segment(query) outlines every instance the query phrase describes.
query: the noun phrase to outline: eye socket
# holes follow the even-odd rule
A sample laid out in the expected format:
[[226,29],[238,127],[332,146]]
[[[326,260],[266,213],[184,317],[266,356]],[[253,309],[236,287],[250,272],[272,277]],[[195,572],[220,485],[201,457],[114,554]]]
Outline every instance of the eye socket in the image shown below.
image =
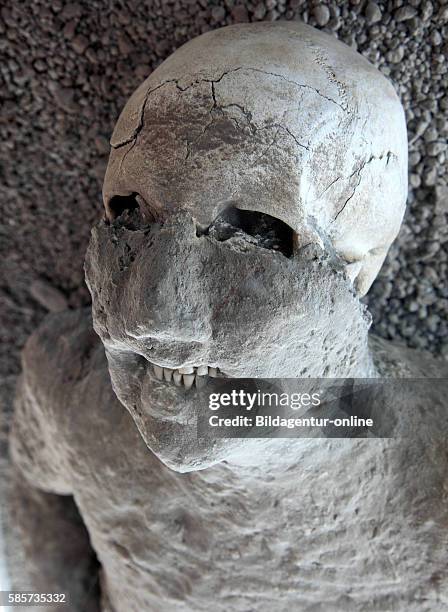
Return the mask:
[[256,211],[239,209],[235,207],[229,207],[220,213],[209,227],[198,235],[209,235],[219,241],[225,241],[235,236],[239,235],[246,238],[249,242],[266,249],[271,249],[278,252],[289,258],[292,256],[294,249],[294,230],[284,222],[267,214]]
[[138,193],[134,193],[125,196],[117,195],[112,197],[109,201],[107,207],[108,216],[112,219],[115,219],[119,217],[126,211],[130,212],[135,210],[139,208],[139,202],[137,201]]
[[108,219],[113,223],[118,223],[119,225],[131,230],[137,230],[146,227],[155,220],[154,215],[150,212],[148,207],[143,199],[139,194],[135,192],[126,196],[118,195],[113,196],[106,205],[106,214]]

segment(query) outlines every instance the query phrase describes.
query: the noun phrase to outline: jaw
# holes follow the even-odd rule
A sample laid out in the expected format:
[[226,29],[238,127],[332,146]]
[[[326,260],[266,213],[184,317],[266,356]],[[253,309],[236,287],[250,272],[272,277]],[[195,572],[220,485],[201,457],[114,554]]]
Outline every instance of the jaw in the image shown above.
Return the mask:
[[343,268],[330,253],[304,247],[289,258],[245,241],[217,241],[211,236],[198,236],[189,215],[180,214],[163,226],[152,231],[119,229],[101,224],[93,234],[86,261],[86,273],[92,297],[95,328],[105,344],[114,390],[135,421],[148,447],[169,467],[181,471],[200,469],[228,458],[245,441],[200,439],[197,434],[197,420],[204,398],[221,380],[204,374],[219,374],[225,378],[267,379],[280,378],[340,378],[366,375],[369,365],[367,339],[370,317],[359,301]]
[[[313,333],[302,344],[309,347],[311,351],[293,354],[273,350],[270,356],[261,346],[253,357],[247,354],[240,361],[229,352],[211,366],[176,363],[174,354],[171,361],[158,361],[172,367],[159,365],[137,353],[110,349],[106,351],[114,390],[133,418],[147,446],[166,466],[175,471],[182,472],[201,470],[226,460],[249,455],[258,448],[254,439],[232,438],[217,438],[198,435],[198,420],[209,412],[208,403],[210,394],[221,390],[224,381],[234,378],[253,379],[255,386],[262,384],[262,379],[283,378],[318,378],[323,377],[338,378],[355,376],[364,377],[372,376],[371,363],[367,347],[367,334],[369,323],[360,310],[358,324],[363,333],[359,337],[355,334],[352,339],[343,337],[344,346],[347,351],[346,365],[332,371],[328,369],[326,356],[313,351]],[[273,458],[278,451],[278,445],[267,445],[265,453],[272,452]],[[304,376],[297,374],[304,370],[309,373]],[[280,376],[271,374],[280,371]]]
[[[112,384],[116,395],[129,412],[137,426],[148,448],[169,468],[178,472],[186,472],[200,470],[225,460],[235,452],[243,449],[246,441],[237,439],[216,439],[205,436],[198,437],[198,417],[207,413],[209,397],[225,379],[223,374],[212,367],[206,375],[203,368],[199,368],[201,374],[179,374],[180,380],[175,380],[174,376],[179,370],[190,371],[191,367],[171,369],[156,366],[138,354],[106,350]],[[193,375],[195,379],[193,384],[189,384]]]

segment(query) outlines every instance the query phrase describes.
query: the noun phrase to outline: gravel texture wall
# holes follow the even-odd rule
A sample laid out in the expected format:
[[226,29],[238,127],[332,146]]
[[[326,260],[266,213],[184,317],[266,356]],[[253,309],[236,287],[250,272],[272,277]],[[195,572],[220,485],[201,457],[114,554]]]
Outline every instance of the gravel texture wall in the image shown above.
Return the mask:
[[90,301],[83,279],[83,260],[91,225],[101,213],[101,185],[109,150],[108,139],[120,111],[133,89],[169,54],[187,40],[209,29],[243,21],[299,19],[333,34],[362,53],[392,80],[406,109],[410,147],[410,187],[408,211],[403,229],[368,297],[376,333],[448,357],[448,226],[447,147],[448,125],[448,1],[366,2],[356,0],[322,3],[297,0],[268,0],[256,2],[191,0],[164,1],[160,0],[96,0],[68,3],[61,0],[8,1],[0,10],[0,94],[2,111],[0,121],[1,254],[0,307],[2,313],[0,374],[11,375],[19,370],[18,351],[46,311],[77,307]]

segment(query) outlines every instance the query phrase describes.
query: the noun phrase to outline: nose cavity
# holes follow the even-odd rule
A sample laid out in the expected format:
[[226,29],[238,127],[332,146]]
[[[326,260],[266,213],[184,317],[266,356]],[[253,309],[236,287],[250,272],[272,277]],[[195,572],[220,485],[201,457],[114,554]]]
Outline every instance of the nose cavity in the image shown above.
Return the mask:
[[210,226],[205,229],[197,229],[197,236],[207,235],[221,242],[226,241],[234,237],[242,237],[248,242],[265,249],[270,249],[281,253],[286,257],[290,258],[294,252],[295,235],[294,230],[284,222],[268,214],[257,211],[246,210],[231,206],[224,210],[218,215]]

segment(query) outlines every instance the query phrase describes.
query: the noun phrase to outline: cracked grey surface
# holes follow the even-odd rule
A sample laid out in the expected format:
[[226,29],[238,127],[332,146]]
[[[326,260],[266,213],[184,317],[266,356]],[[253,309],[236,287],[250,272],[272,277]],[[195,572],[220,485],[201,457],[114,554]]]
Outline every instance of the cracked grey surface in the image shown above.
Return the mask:
[[[380,268],[391,242],[396,236],[403,216],[407,189],[407,149],[403,110],[390,84],[362,58],[340,43],[302,24],[279,23],[236,26],[211,32],[184,45],[158,68],[133,94],[120,117],[111,139],[112,151],[103,190],[106,208],[111,197],[137,191],[153,210],[189,203],[207,212],[199,223],[208,222],[229,202],[236,202],[240,207],[255,210],[262,208],[286,222],[296,231],[303,243],[318,239],[319,234],[326,233],[343,260],[359,268],[356,284],[360,294],[365,294]],[[383,114],[388,113],[390,124],[385,128]]]
[[[372,156],[366,161],[362,163],[360,167],[355,170],[346,180],[350,179],[357,174],[358,180],[353,190],[353,191],[344,203],[341,209],[337,212],[333,222],[337,220],[338,216],[342,213],[348,203],[356,193],[356,189],[360,186],[361,180],[361,174],[367,164],[368,164],[375,160],[381,160],[386,156],[386,166],[388,165],[390,157],[395,155],[389,151],[383,154],[378,157]],[[338,177],[333,181],[331,182],[329,186],[325,188],[324,193],[338,180],[343,180],[342,177]]]

